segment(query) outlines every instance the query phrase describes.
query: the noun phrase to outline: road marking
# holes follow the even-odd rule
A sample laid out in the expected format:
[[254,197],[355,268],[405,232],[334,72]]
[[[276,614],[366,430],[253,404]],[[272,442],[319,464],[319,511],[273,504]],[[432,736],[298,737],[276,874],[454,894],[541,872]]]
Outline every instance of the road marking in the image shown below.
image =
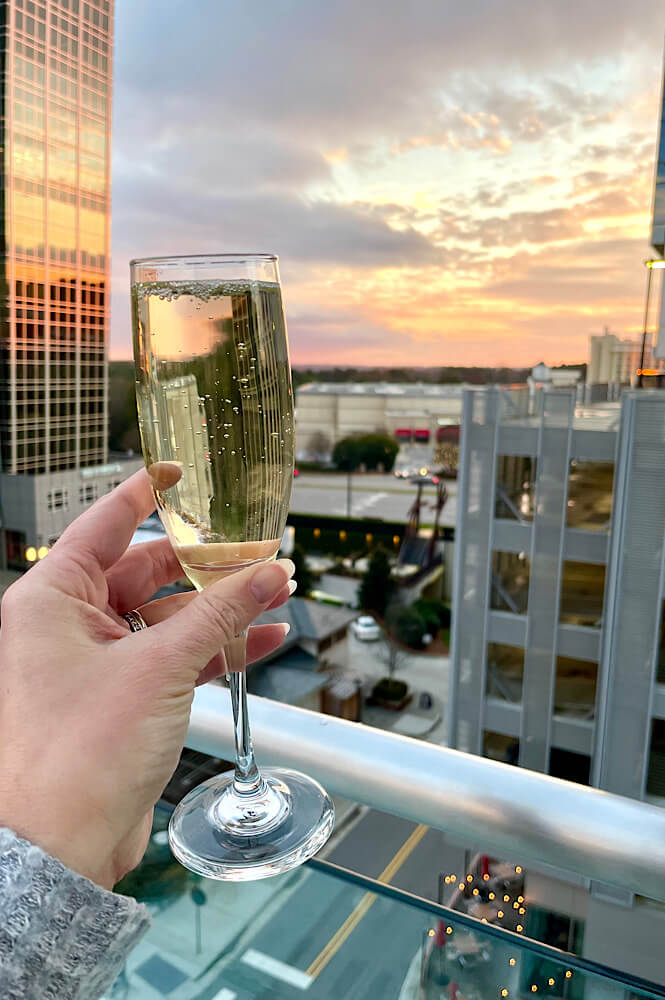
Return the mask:
[[212,996],[211,1000],[236,1000],[237,994],[229,989],[225,987],[213,997]]
[[[313,980],[320,974],[364,917],[376,900],[376,894],[368,892],[362,898],[351,913],[307,969],[307,973]],[[414,829],[410,835],[378,877],[378,882],[389,883],[406,860],[423,838],[429,828],[421,824]]]
[[240,960],[262,972],[302,990],[307,990],[311,984],[312,978],[308,972],[304,972],[273,957],[254,949],[248,949]]

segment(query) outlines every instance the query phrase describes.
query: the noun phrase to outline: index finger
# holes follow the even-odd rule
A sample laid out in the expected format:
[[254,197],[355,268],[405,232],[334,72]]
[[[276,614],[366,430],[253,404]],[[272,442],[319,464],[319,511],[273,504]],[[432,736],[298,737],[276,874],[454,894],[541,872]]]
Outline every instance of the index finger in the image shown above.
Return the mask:
[[57,562],[58,551],[67,552],[69,557],[77,556],[84,566],[93,563],[105,570],[113,566],[126,550],[136,529],[155,510],[155,501],[150,479],[146,471],[142,469],[134,474],[111,492],[102,497],[68,527],[57,542],[48,560],[44,564]]

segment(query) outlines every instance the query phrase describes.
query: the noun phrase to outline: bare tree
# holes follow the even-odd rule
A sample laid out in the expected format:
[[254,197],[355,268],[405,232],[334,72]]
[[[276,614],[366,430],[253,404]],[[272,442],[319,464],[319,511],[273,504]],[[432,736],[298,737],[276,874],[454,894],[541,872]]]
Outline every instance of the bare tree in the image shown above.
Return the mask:
[[382,648],[380,652],[380,657],[387,667],[388,675],[392,680],[398,671],[406,665],[407,659],[407,654],[386,634],[382,641]]
[[329,459],[332,451],[332,443],[329,437],[321,431],[317,431],[312,434],[308,440],[307,451],[313,460],[321,462]]

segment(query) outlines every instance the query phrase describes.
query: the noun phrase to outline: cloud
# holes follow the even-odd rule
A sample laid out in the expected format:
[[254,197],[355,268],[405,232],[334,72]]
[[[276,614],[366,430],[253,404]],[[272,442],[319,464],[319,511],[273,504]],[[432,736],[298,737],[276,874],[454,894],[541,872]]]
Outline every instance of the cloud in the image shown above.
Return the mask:
[[[532,343],[544,357],[542,330],[557,331],[557,344],[573,343],[551,316],[585,317],[584,288],[596,305],[631,325],[629,301],[637,286],[627,276],[631,252],[639,255],[636,228],[647,230],[660,68],[660,15],[651,7],[637,19],[623,0],[544,1],[451,0],[310,3],[300,0],[231,5],[227,0],[143,0],[138,5],[119,0],[116,10],[113,224],[113,352],[128,352],[126,262],[133,255],[246,249],[273,250],[281,254],[294,352],[300,361],[350,358],[356,363],[409,363],[415,352],[429,352],[440,361],[501,357],[524,361]],[[598,249],[605,240],[623,249],[608,281]]]

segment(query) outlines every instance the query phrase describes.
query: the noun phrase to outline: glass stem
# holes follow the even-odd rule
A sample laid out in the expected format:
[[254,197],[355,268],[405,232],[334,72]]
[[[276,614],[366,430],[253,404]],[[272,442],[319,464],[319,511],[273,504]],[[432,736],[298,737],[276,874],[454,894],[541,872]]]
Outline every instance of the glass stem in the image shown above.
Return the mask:
[[254,757],[247,706],[246,659],[247,628],[240,633],[225,647],[225,651],[234,722],[235,749],[236,753],[233,787],[235,792],[240,795],[252,795],[263,786],[263,782]]

